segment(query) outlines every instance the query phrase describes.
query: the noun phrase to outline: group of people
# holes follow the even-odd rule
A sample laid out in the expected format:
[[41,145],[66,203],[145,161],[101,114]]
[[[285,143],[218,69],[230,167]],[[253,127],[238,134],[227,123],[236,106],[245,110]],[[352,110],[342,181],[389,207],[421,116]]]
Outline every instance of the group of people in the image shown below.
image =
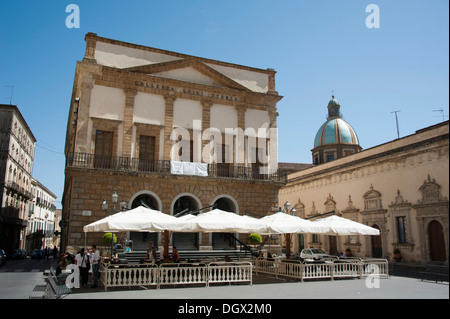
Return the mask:
[[97,249],[96,245],[92,245],[91,249],[85,250],[83,247],[75,256],[68,252],[61,254],[56,271],[57,277],[61,272],[64,269],[70,264],[75,264],[79,267],[80,275],[80,281],[81,287],[87,286],[89,274],[89,270],[92,268],[93,280],[93,284],[91,288],[98,288],[100,254]]
[[[156,249],[153,245],[153,243],[149,243],[149,246],[144,259],[140,262],[145,263],[150,263],[154,264],[158,262],[158,259]],[[174,263],[178,263],[179,261],[179,253],[176,247],[177,246],[172,246],[172,259],[171,259]]]

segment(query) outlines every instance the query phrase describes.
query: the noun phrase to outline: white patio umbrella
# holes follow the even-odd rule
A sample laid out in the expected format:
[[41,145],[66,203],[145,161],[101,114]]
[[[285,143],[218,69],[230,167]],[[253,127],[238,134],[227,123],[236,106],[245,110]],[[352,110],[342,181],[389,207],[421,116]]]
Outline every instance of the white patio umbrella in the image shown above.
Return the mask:
[[347,219],[334,215],[329,217],[324,218],[313,221],[314,224],[319,225],[326,229],[326,234],[333,235],[378,235],[380,234],[379,230],[369,226]]
[[139,207],[126,211],[120,212],[97,221],[83,227],[85,232],[104,232],[125,231],[148,232],[161,232],[165,230],[178,232],[187,231],[191,229],[190,223],[188,221],[184,221],[170,215],[161,212],[140,206]]
[[235,233],[241,233],[262,232],[266,231],[266,225],[258,219],[247,216],[242,216],[235,213],[225,211],[218,209],[214,209],[209,212],[200,214],[194,218],[188,220],[192,225],[192,232],[212,232]]
[[328,228],[317,225],[311,221],[303,219],[299,217],[290,215],[282,212],[280,212],[261,218],[260,220],[267,224],[267,232],[262,234],[283,234],[306,233],[317,233],[317,234],[326,232]]

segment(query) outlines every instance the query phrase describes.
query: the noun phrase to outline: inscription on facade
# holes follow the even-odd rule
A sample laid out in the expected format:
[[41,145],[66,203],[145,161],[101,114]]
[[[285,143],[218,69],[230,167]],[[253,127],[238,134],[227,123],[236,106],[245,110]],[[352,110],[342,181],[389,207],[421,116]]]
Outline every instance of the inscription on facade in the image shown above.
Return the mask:
[[171,86],[164,85],[156,83],[148,82],[135,81],[135,86],[145,87],[154,89],[166,91],[170,91],[192,95],[213,98],[222,100],[238,102],[239,98],[238,97],[210,92],[199,90],[189,89]]

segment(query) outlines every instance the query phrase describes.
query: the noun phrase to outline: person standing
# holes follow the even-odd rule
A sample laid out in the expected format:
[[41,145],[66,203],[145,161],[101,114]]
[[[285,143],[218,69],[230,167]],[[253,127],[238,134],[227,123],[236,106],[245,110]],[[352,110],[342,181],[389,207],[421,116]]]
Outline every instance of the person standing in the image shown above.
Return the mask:
[[86,286],[88,281],[89,267],[90,267],[89,262],[89,257],[86,253],[84,248],[81,248],[80,252],[76,255],[77,266],[79,267],[81,279],[81,287],[82,287]]
[[99,252],[96,247],[96,245],[92,245],[92,252],[90,255],[90,261],[92,266],[93,280],[93,286],[92,284],[91,288],[96,288],[98,287],[99,271],[99,265],[100,257]]
[[172,259],[174,263],[179,263],[179,253],[176,247],[177,246],[173,246],[172,253]]
[[153,243],[149,243],[148,251],[147,252],[145,258],[145,262],[148,262],[154,264],[157,262],[157,256],[155,248],[153,247]]

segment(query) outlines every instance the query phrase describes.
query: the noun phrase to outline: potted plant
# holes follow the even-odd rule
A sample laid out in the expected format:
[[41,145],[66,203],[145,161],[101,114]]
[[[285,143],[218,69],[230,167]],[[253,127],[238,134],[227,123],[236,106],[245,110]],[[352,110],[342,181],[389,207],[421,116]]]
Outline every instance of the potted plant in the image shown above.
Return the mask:
[[398,250],[397,246],[394,250],[394,259],[396,262],[400,262],[402,259],[401,253],[399,248]]
[[110,256],[111,258],[113,254],[113,245],[117,242],[117,238],[115,234],[111,233],[105,233],[103,236],[103,241],[105,244],[109,244],[111,245],[111,249]]
[[262,239],[261,235],[260,235],[256,233],[251,233],[249,236],[249,242],[252,244],[260,244],[262,243]]
[[115,234],[111,233],[105,233],[103,236],[103,240],[105,244],[111,244],[111,239],[113,235],[114,244],[115,243],[117,242],[117,238]]

